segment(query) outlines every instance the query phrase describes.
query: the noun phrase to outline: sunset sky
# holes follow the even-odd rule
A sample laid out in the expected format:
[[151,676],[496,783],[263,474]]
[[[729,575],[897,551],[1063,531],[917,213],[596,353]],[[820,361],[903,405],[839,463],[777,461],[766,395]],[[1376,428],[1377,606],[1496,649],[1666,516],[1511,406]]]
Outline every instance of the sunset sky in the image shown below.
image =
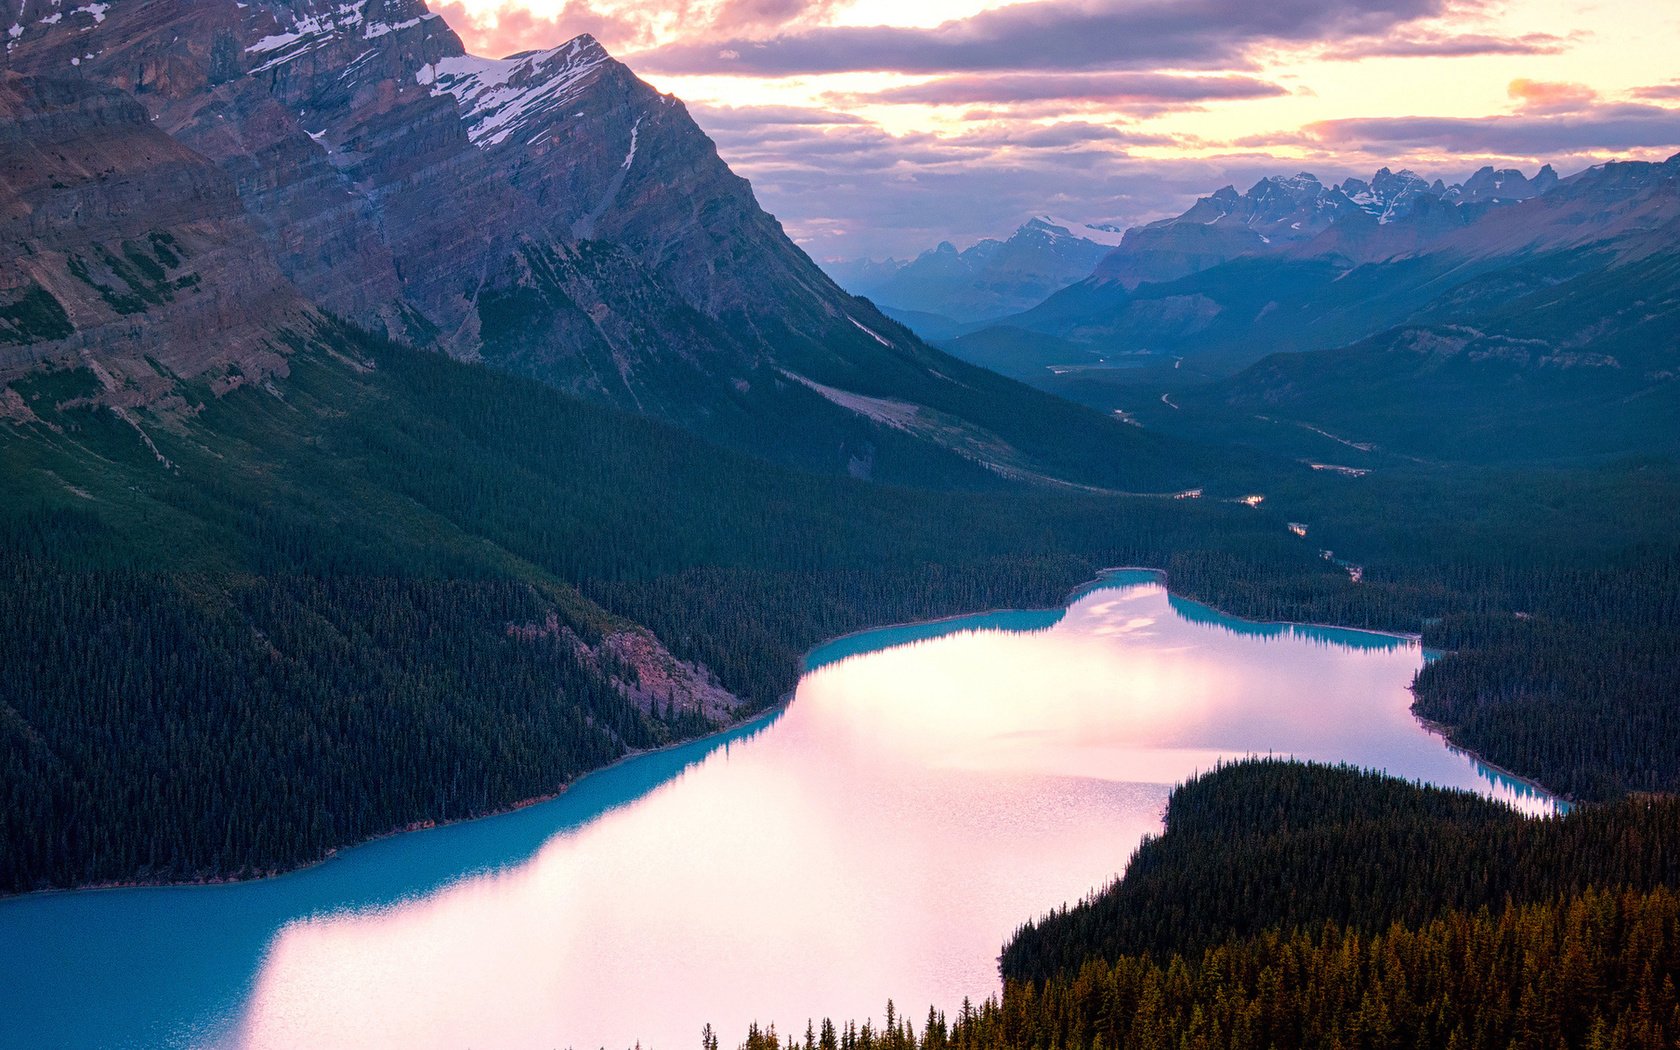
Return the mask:
[[476,53],[498,55],[551,45],[588,31],[656,87],[682,97],[736,171],[751,179],[763,203],[817,259],[913,254],[945,238],[960,244],[1007,232],[1034,212],[1126,225],[1172,213],[1228,182],[1243,190],[1260,176],[1308,170],[1329,181],[1391,165],[1458,182],[1484,162],[1532,170],[1549,161],[1563,174],[1611,158],[1661,159],[1680,149],[1680,5],[1669,0],[1370,0],[1034,0],[661,0],[457,0],[434,4]]

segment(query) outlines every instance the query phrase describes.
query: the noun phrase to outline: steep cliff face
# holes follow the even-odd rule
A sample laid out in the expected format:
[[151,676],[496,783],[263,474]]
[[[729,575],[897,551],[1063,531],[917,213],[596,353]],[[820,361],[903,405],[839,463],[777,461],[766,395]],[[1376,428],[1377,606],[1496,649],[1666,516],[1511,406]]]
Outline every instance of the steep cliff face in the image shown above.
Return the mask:
[[7,63],[25,71],[93,77],[140,98],[162,130],[226,168],[282,271],[322,306],[416,342],[436,341],[458,356],[474,357],[482,347],[480,299],[524,287],[530,276],[527,253],[600,240],[618,245],[682,304],[711,318],[788,318],[789,310],[842,325],[845,297],[783,234],[675,99],[658,94],[586,36],[545,51],[499,60],[470,57],[447,25],[416,0],[266,0],[121,0],[69,11],[53,0],[13,2]]
[[[679,423],[716,439],[808,466],[907,481],[932,476],[993,485],[998,470],[1037,472],[1031,465],[1066,459],[1057,431],[1071,426],[1092,470],[1061,463],[1050,473],[1090,483],[1154,487],[1129,468],[1146,458],[1159,474],[1159,449],[1132,457],[1137,436],[1110,421],[1058,405],[934,351],[869,305],[846,294],[789,240],[676,99],[657,93],[588,37],[502,60],[471,57],[444,22],[415,0],[120,0],[71,9],[60,0],[0,0],[8,67],[36,75],[77,77],[125,93],[144,107],[153,128],[220,167],[246,213],[251,253],[324,310],[406,342],[530,375],[567,390]],[[909,407],[890,422],[860,407],[883,399]]]
[[171,388],[171,376],[206,379],[219,390],[284,369],[284,332],[309,324],[308,304],[264,256],[249,252],[255,238],[231,181],[217,166],[159,131],[132,97],[84,79],[39,77],[0,72],[0,377],[40,364],[80,359],[94,366],[112,405],[136,405]]

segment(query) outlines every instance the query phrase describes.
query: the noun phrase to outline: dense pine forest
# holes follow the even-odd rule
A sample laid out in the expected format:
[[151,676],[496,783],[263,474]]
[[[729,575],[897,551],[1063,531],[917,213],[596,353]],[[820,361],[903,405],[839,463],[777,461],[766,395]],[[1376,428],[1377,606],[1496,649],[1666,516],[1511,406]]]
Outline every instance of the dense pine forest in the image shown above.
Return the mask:
[[1079,905],[1052,913],[1019,929],[1000,957],[1005,978],[1038,983],[1072,975],[1091,957],[1112,960],[1129,955],[1189,955],[1274,928],[1312,930],[1327,923],[1373,934],[1396,924],[1416,927],[1450,908],[1466,912],[1577,895],[1589,889],[1680,889],[1680,799],[1639,797],[1612,804],[1577,807],[1561,818],[1524,818],[1501,803],[1463,792],[1411,785],[1374,772],[1255,759],[1225,767],[1176,788],[1166,808],[1165,832],[1142,843],[1119,881]]
[[[297,350],[281,395],[250,388],[220,398],[185,388],[201,409],[190,421],[144,418],[145,436],[107,410],[86,407],[91,375],[57,371],[17,384],[41,423],[12,429],[0,449],[11,498],[0,513],[0,639],[7,665],[34,671],[0,678],[6,745],[0,777],[0,889],[273,872],[391,828],[485,813],[550,792],[625,752],[695,735],[772,706],[796,681],[803,652],[830,636],[868,626],[1004,605],[1052,606],[1106,563],[1162,560],[1195,521],[1198,535],[1246,534],[1264,555],[1333,578],[1278,530],[1237,506],[1068,495],[919,492],[796,473],[702,444],[669,427],[569,398],[533,383],[382,343],[346,329]],[[679,659],[697,661],[736,699],[730,712],[630,700],[638,671],[614,665],[604,637],[640,630],[650,626]]]
[[[8,667],[26,660],[39,674],[0,676],[4,750],[0,891],[107,881],[214,877],[277,870],[389,828],[487,812],[546,793],[625,751],[687,737],[774,704],[796,681],[803,652],[833,635],[868,626],[1000,606],[1052,606],[1105,565],[1160,565],[1175,591],[1241,615],[1416,631],[1451,652],[1420,681],[1420,709],[1492,759],[1585,799],[1671,785],[1677,735],[1668,731],[1676,653],[1675,610],[1680,475],[1659,464],[1624,464],[1552,474],[1334,479],[1285,463],[1263,474],[1241,456],[1196,499],[1108,495],[1021,485],[994,492],[920,490],[798,473],[695,442],[690,435],[507,376],[334,327],[296,345],[286,379],[221,395],[181,384],[190,412],[117,414],[90,406],[91,373],[54,371],[12,384],[39,422],[6,425],[0,456],[8,497],[0,511],[0,614]],[[603,637],[644,628],[738,700],[730,714],[628,701],[636,671],[603,664]],[[1364,565],[1362,583],[1319,551]],[[1231,498],[1260,488],[1268,497],[1257,509]],[[1305,540],[1284,524],[1310,521]]]
[[1265,934],[1186,957],[1127,956],[1112,963],[1092,959],[1076,975],[1041,986],[1011,981],[999,997],[951,1016],[936,1012],[920,1025],[895,1017],[885,1026],[823,1023],[819,1032],[791,1038],[754,1026],[740,1050],[1173,1050],[1177,1048],[1336,1047],[1366,1050],[1437,1047],[1447,1050],[1507,1050],[1511,1047],[1579,1047],[1585,1050],[1663,1050],[1680,1041],[1680,896],[1662,888],[1650,893],[1589,891],[1571,900],[1466,912],[1454,910],[1416,928],[1397,925],[1367,936],[1329,923],[1315,930]]
[[749,1050],[813,1047],[823,1050],[1074,1050],[1185,1047],[1668,1047],[1680,1036],[1680,801],[1642,797],[1537,820],[1465,793],[1413,786],[1369,772],[1258,759],[1228,766],[1179,787],[1168,802],[1165,832],[1141,846],[1122,880],[1092,899],[1024,927],[1003,951],[1004,991],[977,1008],[966,1002],[953,1018],[932,1010],[920,1030],[889,1008],[884,1025],[823,1022],[802,1040],[755,1027],[744,1045]]

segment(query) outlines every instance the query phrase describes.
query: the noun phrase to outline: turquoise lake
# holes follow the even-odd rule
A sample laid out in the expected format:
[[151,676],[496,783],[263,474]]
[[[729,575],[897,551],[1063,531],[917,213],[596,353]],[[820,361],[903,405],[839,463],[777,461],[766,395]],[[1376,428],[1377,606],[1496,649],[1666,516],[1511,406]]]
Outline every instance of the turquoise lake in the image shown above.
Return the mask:
[[1249,623],[1170,596],[1151,572],[1115,572],[1053,612],[1004,612],[854,635],[813,651],[794,698],[784,710],[720,736],[628,761],[583,779],[559,799],[500,817],[396,836],[342,852],[326,864],[271,880],[233,885],[56,893],[0,901],[0,1047],[42,1048],[631,1048],[694,1050],[707,1021],[733,1047],[753,1020],[803,1032],[808,1017],[879,1018],[889,995],[913,1018],[994,992],[999,947],[1020,922],[1111,881],[1144,834],[1156,831],[1170,787],[1221,760],[1266,753],[1379,768],[1409,779],[1478,791],[1535,814],[1553,811],[1552,799],[1450,747],[1410,714],[1408,685],[1426,657],[1416,640],[1347,630]]

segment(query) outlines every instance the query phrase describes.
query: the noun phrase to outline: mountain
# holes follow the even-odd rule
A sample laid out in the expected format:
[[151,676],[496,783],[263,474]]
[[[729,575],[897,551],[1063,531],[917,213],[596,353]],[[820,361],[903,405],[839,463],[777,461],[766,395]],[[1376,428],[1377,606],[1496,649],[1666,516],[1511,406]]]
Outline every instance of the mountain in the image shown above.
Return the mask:
[[825,272],[844,288],[856,294],[865,295],[887,281],[909,263],[892,257],[881,260],[867,259],[840,259],[830,260],[822,264]]
[[1531,184],[1517,171],[1480,170],[1462,185],[1432,184],[1409,170],[1380,169],[1368,180],[1350,178],[1337,185],[1326,185],[1310,173],[1262,179],[1241,195],[1229,185],[1200,200],[1183,214],[1128,230],[1117,249],[1102,260],[1092,275],[1094,282],[1118,284],[1130,290],[1144,283],[1161,283],[1190,275],[1242,256],[1282,253],[1309,244],[1339,223],[1353,225],[1403,223],[1419,209],[1440,201],[1463,204],[1522,200],[1557,182],[1548,165]]
[[1531,180],[1518,169],[1495,169],[1491,166],[1482,167],[1461,185],[1453,188],[1448,195],[1451,199],[1462,201],[1521,201],[1543,194],[1555,186],[1560,180],[1552,166],[1548,164],[1542,167]]
[[[1617,262],[1588,264],[1591,253],[1569,253],[1516,264],[1460,286],[1394,328],[1349,346],[1303,353],[1276,353],[1232,377],[1179,395],[1176,402],[1186,411],[1299,420],[1377,451],[1435,461],[1492,463],[1569,462],[1629,455],[1680,455],[1680,251],[1678,238],[1662,250]],[[1678,223],[1665,236],[1680,238]]]
[[[1037,477],[1124,488],[1174,488],[1189,480],[1165,453],[1117,425],[951,359],[839,287],[784,235],[677,99],[657,93],[588,37],[499,60],[469,56],[447,24],[416,0],[124,0],[66,10],[52,0],[7,0],[5,67],[37,84],[68,80],[121,93],[156,133],[171,141],[181,190],[190,153],[202,179],[220,170],[229,239],[250,257],[250,280],[272,282],[297,310],[317,310],[393,339],[534,377],[560,389],[674,422],[715,440],[810,469],[902,482],[978,487]],[[69,334],[41,328],[7,361],[68,358],[92,347],[93,314],[77,314]],[[98,232],[100,247],[59,254],[123,258],[126,244],[169,233],[162,208],[156,220],[137,209],[134,230]],[[199,307],[243,301],[250,289],[200,278]],[[164,302],[122,316],[159,338],[186,328],[162,321]],[[138,388],[166,389],[169,355],[148,379],[143,348],[129,378]],[[88,136],[81,149],[98,151],[93,123],[68,116],[60,137]],[[253,378],[285,367],[255,352],[233,364]],[[255,331],[276,326],[254,315],[218,322]],[[0,286],[24,288],[25,277],[7,270]],[[154,257],[172,281],[188,277]]]
[[[1340,221],[1294,252],[1238,258],[1190,276],[1104,300],[1090,285],[1063,294],[1031,314],[1041,320],[1060,309],[1052,335],[1001,327],[958,340],[952,350],[986,360],[1032,361],[1046,339],[1065,360],[1069,346],[1142,343],[1182,357],[1181,367],[1055,375],[1044,373],[1035,382],[1106,410],[1122,409],[1155,430],[1248,443],[1329,462],[1368,466],[1373,455],[1459,463],[1563,462],[1680,451],[1680,165],[1680,155],[1661,163],[1624,161],[1585,170],[1523,200],[1494,206],[1419,200],[1408,219],[1356,226]],[[1372,261],[1354,263],[1343,252],[1360,247]]]
[[830,271],[853,293],[866,296],[926,337],[938,338],[954,330],[1027,309],[1058,289],[1088,276],[1093,266],[1120,240],[1118,232],[1110,228],[1086,225],[1038,215],[1028,220],[1005,240],[985,239],[961,251],[946,241],[906,264],[859,262],[830,265]]
[[221,169],[158,130],[133,96],[85,80],[43,79],[0,71],[0,285],[0,373],[21,370],[63,354],[85,355],[99,363],[98,375],[114,407],[123,410],[168,394],[173,376],[210,378],[221,390],[284,368],[284,350],[274,336],[311,316],[311,306],[266,256],[249,252],[257,238],[230,179]]
[[[1308,176],[1263,181],[1245,195],[1225,191],[1203,199],[1185,215],[1128,233],[1126,242],[1100,264],[1092,276],[1000,325],[1082,344],[1098,355],[1137,354],[1181,358],[1198,373],[1230,374],[1273,352],[1335,348],[1375,335],[1436,304],[1446,317],[1453,290],[1487,280],[1493,273],[1547,256],[1560,279],[1604,260],[1626,263],[1658,249],[1669,227],[1671,162],[1611,164],[1553,182],[1545,172],[1521,186],[1522,199],[1489,196],[1491,186],[1512,184],[1514,173],[1480,175],[1474,193],[1385,170],[1369,183],[1350,181],[1329,189]],[[949,348],[964,355],[960,339]]]

